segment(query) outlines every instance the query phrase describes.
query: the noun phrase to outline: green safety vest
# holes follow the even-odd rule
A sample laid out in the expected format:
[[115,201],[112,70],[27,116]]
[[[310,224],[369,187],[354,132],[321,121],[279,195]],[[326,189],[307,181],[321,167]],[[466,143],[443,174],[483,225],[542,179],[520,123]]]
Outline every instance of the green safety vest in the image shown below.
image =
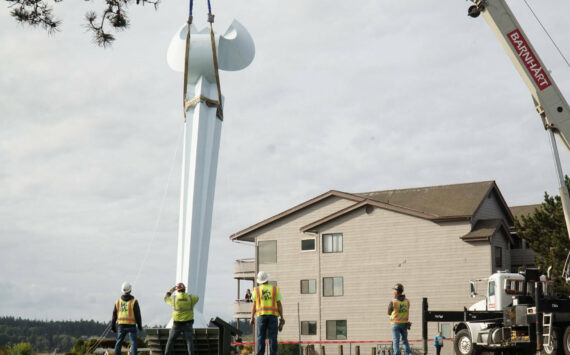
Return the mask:
[[136,300],[134,298],[129,301],[125,301],[121,299],[117,300],[115,307],[116,307],[117,311],[117,323],[121,325],[122,324],[132,324],[132,325],[136,324],[136,321],[134,313],[134,304]]
[[402,301],[395,299],[391,302],[393,302],[393,310],[390,316],[390,320],[392,324],[401,323],[407,323],[409,315],[409,300],[405,299]]
[[277,308],[278,287],[267,284],[262,284],[254,289],[254,295],[256,306],[256,316],[266,315],[270,315],[279,316],[278,306]]
[[189,294],[185,292],[178,292],[171,300],[170,304],[172,305],[173,309],[173,321],[177,322],[181,322],[193,320],[194,318],[193,308],[196,304],[198,300],[198,296]]

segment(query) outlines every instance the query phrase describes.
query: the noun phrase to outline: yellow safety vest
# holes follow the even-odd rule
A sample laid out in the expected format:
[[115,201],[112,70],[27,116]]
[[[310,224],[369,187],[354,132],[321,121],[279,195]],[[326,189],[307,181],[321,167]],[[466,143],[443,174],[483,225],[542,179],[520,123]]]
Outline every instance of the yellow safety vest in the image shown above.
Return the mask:
[[125,301],[121,299],[117,300],[116,304],[117,314],[117,323],[121,325],[122,324],[132,324],[132,325],[136,324],[136,321],[134,313],[134,304],[136,300],[134,298],[128,301]]
[[[278,306],[277,308],[278,287],[267,284],[262,284],[254,289],[254,294],[256,305],[256,316],[266,315],[270,315],[279,316]],[[261,289],[261,295],[259,294]]]
[[395,299],[391,302],[393,302],[393,310],[390,316],[390,320],[392,324],[401,323],[407,323],[409,316],[409,300],[405,299],[402,301]]
[[193,312],[193,308],[198,300],[198,296],[192,295],[185,292],[179,292],[172,298],[173,314],[173,320],[177,322],[181,322],[193,320],[194,316]]

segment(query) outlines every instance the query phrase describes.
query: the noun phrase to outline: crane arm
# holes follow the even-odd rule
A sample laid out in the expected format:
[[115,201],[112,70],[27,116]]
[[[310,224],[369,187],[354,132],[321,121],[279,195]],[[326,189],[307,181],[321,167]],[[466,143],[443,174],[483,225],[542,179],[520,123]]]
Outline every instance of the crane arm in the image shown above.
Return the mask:
[[500,41],[531,93],[537,110],[541,117],[545,128],[553,130],[562,140],[570,151],[570,107],[535,50],[512,12],[504,0],[470,0],[474,3],[469,10],[469,16],[476,17],[481,13]]
[[[560,195],[568,234],[570,239],[570,197],[564,179],[555,138],[555,134],[561,139],[570,153],[570,107],[516,19],[514,15],[504,0],[471,0],[474,4],[469,8],[468,13],[471,17],[476,17],[482,14],[501,43],[530,91],[536,108],[549,135],[558,179]],[[568,284],[570,284],[570,254],[569,252],[562,274]]]

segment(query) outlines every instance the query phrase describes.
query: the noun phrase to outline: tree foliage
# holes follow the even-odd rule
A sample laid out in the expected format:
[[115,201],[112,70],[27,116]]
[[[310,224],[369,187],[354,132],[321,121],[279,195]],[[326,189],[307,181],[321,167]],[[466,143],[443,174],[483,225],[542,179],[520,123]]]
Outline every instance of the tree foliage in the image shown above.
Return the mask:
[[[570,249],[570,243],[566,227],[562,205],[560,196],[551,196],[545,191],[544,202],[531,215],[515,218],[515,226],[518,236],[525,240],[529,243],[530,248],[538,254],[535,261],[537,266],[545,273],[551,265],[552,267],[551,273],[555,291],[567,293],[570,290],[562,276],[564,265]],[[570,180],[566,175],[565,182],[567,187],[570,187]]]
[[[94,41],[100,46],[105,47],[112,44],[116,37],[109,30],[119,31],[128,28],[130,22],[127,9],[128,5],[134,3],[137,5],[151,4],[156,9],[161,0],[104,0],[104,6],[99,16],[95,11],[88,11],[86,15],[86,26],[93,34]],[[39,26],[48,31],[48,33],[53,34],[60,29],[62,21],[56,18],[53,13],[53,6],[64,0],[6,0],[11,8],[11,15],[20,23],[29,25],[34,27]]]
[[[51,352],[57,348],[59,352],[63,352],[70,351],[79,338],[86,337],[100,336],[105,330],[108,324],[92,321],[47,321],[27,320],[19,318],[9,317],[0,317],[0,349],[5,348],[12,350],[16,347],[10,344],[29,343],[36,352]],[[0,355],[14,355],[12,354],[5,354],[0,351]],[[82,346],[86,347],[84,341]]]

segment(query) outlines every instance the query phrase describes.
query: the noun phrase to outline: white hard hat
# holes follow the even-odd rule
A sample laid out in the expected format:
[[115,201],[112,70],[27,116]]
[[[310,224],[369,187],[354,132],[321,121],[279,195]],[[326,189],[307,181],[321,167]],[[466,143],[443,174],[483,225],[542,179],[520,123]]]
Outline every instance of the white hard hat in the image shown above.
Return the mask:
[[260,271],[257,276],[257,282],[260,284],[266,283],[269,279],[269,275],[265,272],[264,271]]
[[131,284],[127,282],[123,282],[121,289],[123,293],[130,293],[132,289],[132,285]]

